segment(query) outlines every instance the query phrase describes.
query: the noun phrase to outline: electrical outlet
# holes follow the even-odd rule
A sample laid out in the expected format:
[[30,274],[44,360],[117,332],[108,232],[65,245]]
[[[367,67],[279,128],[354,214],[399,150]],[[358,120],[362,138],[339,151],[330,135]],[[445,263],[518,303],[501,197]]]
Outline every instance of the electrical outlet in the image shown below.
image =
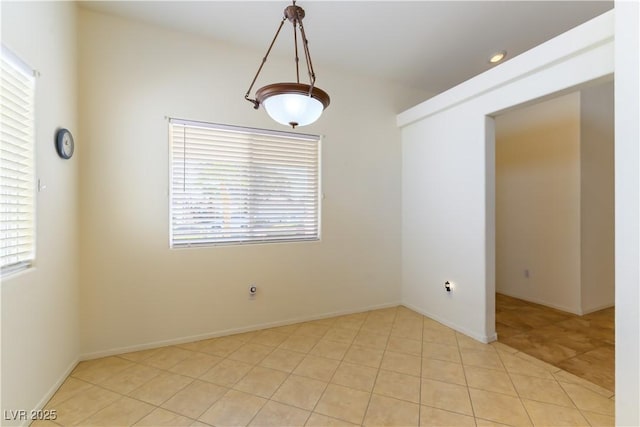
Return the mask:
[[253,296],[257,293],[257,286],[253,284],[252,283],[249,287],[249,293],[252,297]]

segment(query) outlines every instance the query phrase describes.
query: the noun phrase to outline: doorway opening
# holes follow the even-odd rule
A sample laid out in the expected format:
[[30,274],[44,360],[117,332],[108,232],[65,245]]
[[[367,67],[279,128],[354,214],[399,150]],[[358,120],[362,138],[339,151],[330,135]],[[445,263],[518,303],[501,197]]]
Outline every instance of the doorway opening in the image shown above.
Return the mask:
[[499,341],[583,378],[608,390],[614,391],[615,370],[614,309],[614,136],[613,81],[589,85],[531,104],[516,107],[495,116],[495,280],[496,298],[495,325]]

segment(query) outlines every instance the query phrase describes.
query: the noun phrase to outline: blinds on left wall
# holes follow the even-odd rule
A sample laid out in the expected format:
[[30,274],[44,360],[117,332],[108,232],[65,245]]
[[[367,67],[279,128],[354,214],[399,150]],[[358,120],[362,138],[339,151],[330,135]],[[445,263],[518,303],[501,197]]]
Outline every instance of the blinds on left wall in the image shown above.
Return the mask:
[[31,267],[35,257],[35,184],[34,143],[35,84],[34,71],[9,50],[2,46],[1,62],[0,121],[1,140],[0,145],[1,154],[0,161],[0,197],[1,203],[0,252],[2,275]]

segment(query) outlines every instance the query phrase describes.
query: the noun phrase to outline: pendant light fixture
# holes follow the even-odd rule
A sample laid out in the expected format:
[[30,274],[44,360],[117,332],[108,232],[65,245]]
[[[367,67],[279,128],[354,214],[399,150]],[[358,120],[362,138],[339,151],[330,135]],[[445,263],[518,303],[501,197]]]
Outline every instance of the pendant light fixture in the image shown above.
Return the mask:
[[[249,88],[244,98],[252,103],[257,110],[262,104],[269,116],[278,123],[294,127],[307,125],[316,121],[330,102],[330,97],[326,92],[315,86],[315,75],[308,47],[308,43],[302,22],[305,15],[304,10],[293,0],[293,4],[284,9],[284,16]],[[286,20],[290,21],[293,25],[293,29],[295,54],[296,82],[276,83],[267,85],[257,90],[254,99],[249,98],[250,93]],[[298,32],[300,35],[310,84],[300,83],[300,75],[298,49]]]

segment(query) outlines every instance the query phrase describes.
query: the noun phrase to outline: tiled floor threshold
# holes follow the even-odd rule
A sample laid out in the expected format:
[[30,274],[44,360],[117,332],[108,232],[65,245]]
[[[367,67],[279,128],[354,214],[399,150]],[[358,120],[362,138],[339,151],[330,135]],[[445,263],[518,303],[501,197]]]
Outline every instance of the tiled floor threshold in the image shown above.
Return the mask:
[[56,421],[34,421],[33,426],[267,426],[532,426],[614,426],[614,397],[610,391],[500,343],[483,344],[404,307],[378,310],[103,358],[80,363],[48,403],[46,409],[56,411]]
[[496,293],[496,328],[500,342],[567,371],[611,391],[615,390],[615,308],[611,307],[581,316],[561,311],[541,305]]

